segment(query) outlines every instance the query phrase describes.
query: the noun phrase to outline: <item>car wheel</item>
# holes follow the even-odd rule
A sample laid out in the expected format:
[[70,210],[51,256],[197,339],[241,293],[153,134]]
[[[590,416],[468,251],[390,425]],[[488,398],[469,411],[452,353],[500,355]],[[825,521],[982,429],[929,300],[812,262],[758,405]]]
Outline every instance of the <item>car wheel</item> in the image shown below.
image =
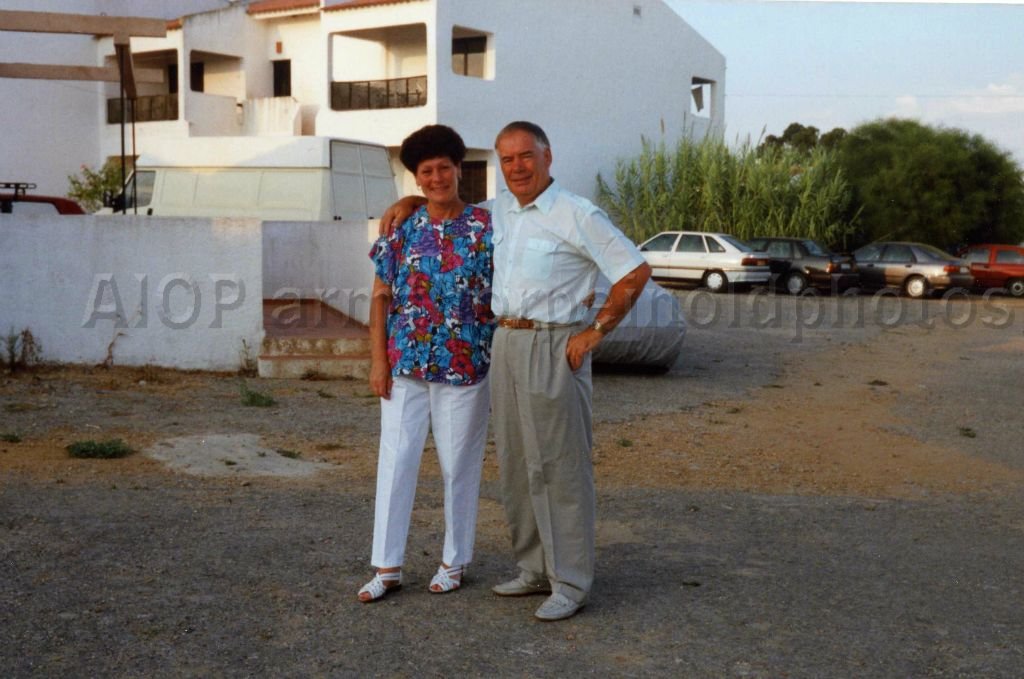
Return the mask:
[[785,280],[785,287],[788,293],[792,295],[799,295],[807,289],[808,283],[807,279],[802,273],[796,272],[791,272]]
[[928,285],[926,280],[919,276],[912,276],[905,281],[903,286],[905,294],[911,298],[918,299],[925,297],[928,292]]
[[1006,286],[1009,294],[1014,297],[1024,297],[1024,279],[1018,279],[1020,278],[1007,281]]
[[724,291],[728,284],[728,280],[724,272],[716,270],[706,272],[703,278],[703,285],[709,289],[712,292],[716,293]]

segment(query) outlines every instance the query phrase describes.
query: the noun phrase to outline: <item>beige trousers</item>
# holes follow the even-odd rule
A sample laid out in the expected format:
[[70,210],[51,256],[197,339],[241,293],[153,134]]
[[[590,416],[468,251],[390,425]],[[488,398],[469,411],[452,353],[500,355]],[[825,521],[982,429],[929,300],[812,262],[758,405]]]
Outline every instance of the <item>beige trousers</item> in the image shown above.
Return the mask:
[[521,330],[498,327],[494,338],[490,373],[493,427],[496,439],[502,495],[518,565],[527,580],[549,579],[554,590],[577,602],[584,602],[592,586],[595,556],[595,492],[591,459],[592,439],[592,388],[590,358],[575,372],[570,369],[565,353],[567,340],[579,327]]

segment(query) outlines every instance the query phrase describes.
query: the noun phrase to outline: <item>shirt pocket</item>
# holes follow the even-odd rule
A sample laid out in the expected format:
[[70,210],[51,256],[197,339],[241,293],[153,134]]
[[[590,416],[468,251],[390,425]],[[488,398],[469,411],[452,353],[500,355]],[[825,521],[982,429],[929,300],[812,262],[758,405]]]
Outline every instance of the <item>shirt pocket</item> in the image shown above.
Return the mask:
[[555,252],[558,243],[543,239],[529,238],[525,245],[522,256],[522,273],[524,277],[537,280],[544,280],[550,277],[552,271]]

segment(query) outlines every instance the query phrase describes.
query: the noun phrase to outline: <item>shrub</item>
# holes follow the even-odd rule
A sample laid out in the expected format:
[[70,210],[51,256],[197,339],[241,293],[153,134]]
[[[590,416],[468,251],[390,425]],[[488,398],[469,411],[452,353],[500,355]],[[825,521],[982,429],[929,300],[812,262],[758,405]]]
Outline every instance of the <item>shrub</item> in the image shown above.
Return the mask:
[[105,194],[115,195],[121,191],[121,169],[119,161],[107,161],[98,171],[91,168],[87,165],[81,165],[81,174],[68,176],[70,187],[68,197],[74,199],[88,212],[94,212],[102,207]]
[[243,381],[240,386],[241,398],[242,405],[248,407],[270,407],[276,405],[276,401],[271,397],[256,391],[250,390]]
[[109,459],[125,457],[133,453],[133,449],[120,439],[114,439],[100,442],[92,440],[77,441],[67,446],[67,450],[71,457],[77,458],[100,459]]

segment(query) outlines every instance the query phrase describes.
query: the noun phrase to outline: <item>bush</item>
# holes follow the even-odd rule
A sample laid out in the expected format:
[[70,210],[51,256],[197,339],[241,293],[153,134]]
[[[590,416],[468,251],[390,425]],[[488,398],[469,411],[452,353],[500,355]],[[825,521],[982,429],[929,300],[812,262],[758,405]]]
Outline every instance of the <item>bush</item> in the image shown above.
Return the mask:
[[94,212],[102,207],[105,194],[115,195],[121,192],[122,184],[122,175],[119,161],[108,161],[97,171],[83,164],[79,175],[68,175],[69,186],[68,197],[74,199],[88,212]]
[[120,439],[114,439],[101,442],[91,440],[77,441],[67,446],[67,451],[71,457],[87,459],[109,459],[126,457],[135,451]]
[[276,405],[276,401],[271,397],[256,391],[250,390],[243,381],[240,386],[241,398],[242,405],[248,407],[271,407]]

